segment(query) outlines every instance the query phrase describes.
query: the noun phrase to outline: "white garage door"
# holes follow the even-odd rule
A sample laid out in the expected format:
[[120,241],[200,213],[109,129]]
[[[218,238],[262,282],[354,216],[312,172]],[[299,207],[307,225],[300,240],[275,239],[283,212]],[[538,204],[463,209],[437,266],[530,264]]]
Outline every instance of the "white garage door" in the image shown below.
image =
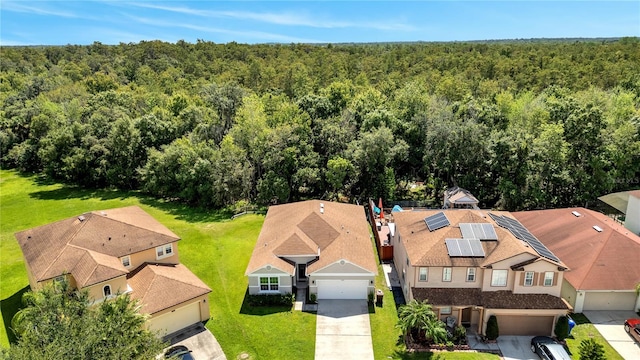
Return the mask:
[[615,293],[609,292],[587,292],[585,295],[583,310],[635,310],[636,295],[635,292],[619,292]]
[[318,299],[367,299],[368,295],[367,290],[369,282],[368,280],[317,280]]
[[199,302],[195,302],[186,306],[176,309],[171,312],[163,314],[149,320],[149,330],[159,332],[161,336],[175,332],[200,321],[200,307]]

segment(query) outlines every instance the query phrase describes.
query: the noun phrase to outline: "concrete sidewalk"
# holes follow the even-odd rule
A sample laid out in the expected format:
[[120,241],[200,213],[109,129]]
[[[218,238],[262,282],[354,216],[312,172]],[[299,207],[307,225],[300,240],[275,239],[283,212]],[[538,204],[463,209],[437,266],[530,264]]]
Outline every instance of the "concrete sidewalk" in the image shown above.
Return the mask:
[[624,321],[629,318],[638,318],[638,315],[631,311],[584,311],[584,314],[607,341],[624,359],[640,359],[640,345],[635,343],[633,339],[624,329]]
[[367,301],[363,300],[318,300],[316,336],[315,360],[347,359],[370,360],[374,359]]

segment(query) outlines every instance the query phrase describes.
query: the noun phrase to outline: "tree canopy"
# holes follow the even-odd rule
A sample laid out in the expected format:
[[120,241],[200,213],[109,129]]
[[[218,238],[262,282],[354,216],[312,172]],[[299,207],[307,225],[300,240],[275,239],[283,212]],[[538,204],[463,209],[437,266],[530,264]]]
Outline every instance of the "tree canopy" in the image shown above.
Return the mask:
[[23,295],[24,307],[14,316],[11,325],[18,338],[18,342],[7,349],[0,349],[0,358],[20,360],[41,359],[71,359],[80,360],[119,359],[123,358],[145,360],[153,358],[162,351],[164,344],[152,333],[143,328],[147,317],[137,312],[138,306],[126,293],[92,306],[86,292],[71,289],[66,282],[54,282],[40,290],[33,292],[28,292]]
[[[605,40],[379,44],[285,45],[254,45],[147,41],[109,46],[97,42],[89,46],[3,47],[0,56],[0,166],[42,174],[56,180],[88,187],[112,187],[143,190],[155,196],[218,209],[241,202],[269,204],[321,197],[355,201],[371,198],[422,200],[435,207],[445,187],[456,185],[469,189],[484,206],[513,210],[584,205],[609,192],[636,188],[640,183],[640,42],[637,37]],[[422,193],[407,192],[400,184],[425,183]]]

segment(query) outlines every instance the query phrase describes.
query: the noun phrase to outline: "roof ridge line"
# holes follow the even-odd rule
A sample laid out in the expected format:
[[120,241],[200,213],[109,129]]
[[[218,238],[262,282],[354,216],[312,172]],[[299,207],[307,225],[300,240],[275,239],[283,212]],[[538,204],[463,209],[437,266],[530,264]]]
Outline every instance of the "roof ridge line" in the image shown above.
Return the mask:
[[[112,217],[110,217],[105,212],[105,215],[100,214],[96,214],[97,211],[91,211],[90,213],[101,218],[107,219],[111,221],[115,221],[125,225],[133,227],[154,233],[166,236],[170,236],[162,233],[145,228],[140,226],[119,220]],[[170,229],[165,226],[163,224],[156,220],[160,225],[165,227],[166,228],[177,237],[177,240],[182,240],[182,238],[176,234]],[[151,215],[147,213],[147,215],[148,215],[155,220]],[[142,211],[146,213],[142,208],[140,208]],[[103,212],[106,210],[99,210]],[[129,206],[132,207],[138,207],[136,206]],[[121,209],[119,208],[113,208],[116,209]]]
[[[68,237],[66,243],[54,259],[49,264],[44,270],[42,273],[43,274],[47,273],[51,268],[56,261],[61,257],[65,250],[67,246],[71,246],[78,247],[72,244],[70,244],[71,240],[75,237],[80,230],[85,224],[85,220],[79,220],[81,224],[80,225],[73,233],[72,235]],[[74,217],[77,219],[87,213],[85,213]],[[59,221],[61,222],[72,218],[66,218]],[[85,249],[83,248],[77,247],[79,248],[80,249]]]

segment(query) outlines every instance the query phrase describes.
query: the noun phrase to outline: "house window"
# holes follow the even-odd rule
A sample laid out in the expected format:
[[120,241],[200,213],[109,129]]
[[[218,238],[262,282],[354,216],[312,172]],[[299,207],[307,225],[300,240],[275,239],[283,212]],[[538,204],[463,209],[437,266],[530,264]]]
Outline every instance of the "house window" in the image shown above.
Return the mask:
[[440,314],[443,315],[450,315],[452,312],[452,308],[450,307],[444,307],[440,308]]
[[130,257],[131,256],[126,256],[121,259],[122,263],[123,266],[128,268],[129,267],[131,266]]
[[466,281],[469,282],[475,282],[476,276],[476,268],[468,268],[467,270],[467,274]]
[[420,267],[419,270],[419,281],[427,281],[428,273],[428,268],[424,267]]
[[534,272],[531,272],[529,271],[524,273],[524,281],[523,285],[526,286],[533,286],[534,280]]
[[156,247],[157,259],[159,259],[167,257],[172,255],[173,253],[172,244],[167,244],[162,246]]
[[106,285],[103,287],[103,291],[104,297],[107,297],[111,295],[111,289],[110,285]]
[[506,286],[507,282],[508,270],[493,270],[492,273],[491,286]]
[[443,282],[450,282],[451,280],[452,272],[452,268],[448,267],[444,267],[446,268],[443,268],[442,279]]
[[544,286],[553,286],[554,274],[553,272],[545,272],[544,281]]
[[279,287],[279,278],[277,277],[260,277],[260,290],[263,291],[278,291]]

